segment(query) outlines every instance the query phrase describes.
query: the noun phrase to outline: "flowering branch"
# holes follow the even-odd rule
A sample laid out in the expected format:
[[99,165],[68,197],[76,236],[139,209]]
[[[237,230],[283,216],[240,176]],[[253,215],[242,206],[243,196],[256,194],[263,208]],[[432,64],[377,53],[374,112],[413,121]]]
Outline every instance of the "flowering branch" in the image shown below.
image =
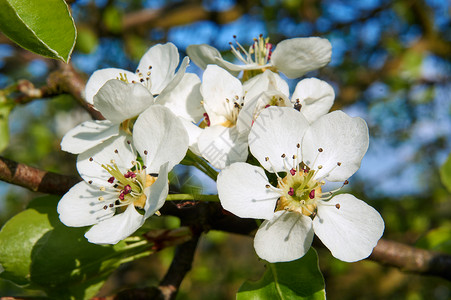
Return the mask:
[[[397,242],[381,239],[368,259],[382,264],[398,268],[407,272],[437,276],[451,280],[450,272],[451,268],[451,255],[444,254],[417,248]],[[216,202],[212,203],[193,201],[186,201],[179,203],[170,200],[159,210],[165,215],[172,215],[181,218],[186,225],[200,226],[204,232],[213,229],[233,233],[251,235],[258,227],[255,220],[239,218],[223,210],[221,205]],[[0,158],[0,180],[24,187],[33,191],[60,195],[65,193],[75,184],[80,181],[78,178],[45,171],[1,157]]]
[[46,171],[13,161],[0,156],[0,180],[27,188],[33,191],[45,193],[61,195],[65,193],[81,179],[75,178],[77,177],[68,176]]

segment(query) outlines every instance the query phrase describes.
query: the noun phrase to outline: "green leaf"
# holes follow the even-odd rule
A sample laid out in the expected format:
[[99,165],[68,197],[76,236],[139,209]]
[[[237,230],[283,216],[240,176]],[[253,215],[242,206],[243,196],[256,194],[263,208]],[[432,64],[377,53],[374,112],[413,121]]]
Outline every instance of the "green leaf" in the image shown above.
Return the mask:
[[451,152],[445,163],[441,166],[440,171],[440,177],[443,184],[447,189],[450,193],[451,191]]
[[295,261],[281,263],[267,264],[267,269],[262,279],[256,282],[246,282],[241,286],[237,295],[237,300],[281,299],[314,299],[316,300],[325,299],[325,286],[324,279],[319,269],[317,253],[312,247],[305,256]]
[[451,224],[446,224],[430,231],[423,237],[417,241],[416,245],[419,247],[430,250],[442,252],[446,253],[451,254]]
[[9,142],[9,125],[8,127],[9,119],[9,114],[11,111],[14,105],[3,102],[1,98],[0,101],[0,152],[1,152],[8,146]]
[[44,290],[50,296],[57,299],[88,299],[93,297],[106,279],[120,264],[149,254],[149,245],[145,240],[130,244],[123,241],[115,245],[103,246],[89,243],[84,236],[86,228],[69,228],[62,224],[59,220],[56,208],[59,199],[51,196],[35,199],[26,210],[15,216],[6,223],[0,232],[0,263],[4,269],[0,277],[13,281],[17,284]]
[[76,30],[73,18],[70,14],[68,6],[64,0],[0,0],[0,30],[12,40],[24,48],[28,50],[47,57],[63,60],[65,62],[69,61],[76,39]]

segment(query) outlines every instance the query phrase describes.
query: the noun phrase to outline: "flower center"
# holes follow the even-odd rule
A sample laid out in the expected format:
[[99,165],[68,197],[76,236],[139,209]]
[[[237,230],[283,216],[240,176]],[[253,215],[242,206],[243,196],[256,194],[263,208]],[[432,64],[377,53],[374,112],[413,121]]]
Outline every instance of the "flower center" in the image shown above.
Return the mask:
[[[147,198],[145,193],[145,189],[150,186],[156,181],[157,177],[147,174],[139,162],[133,162],[133,168],[128,170],[124,173],[120,171],[116,163],[112,159],[111,164],[102,164],[102,166],[111,176],[107,181],[114,187],[114,193],[118,196],[114,204],[112,203],[108,206],[113,207],[117,207],[126,206],[132,204],[138,208],[143,209]],[[109,208],[106,204],[104,209]],[[101,190],[105,190],[104,186]]]
[[245,64],[257,64],[262,66],[267,64],[271,57],[273,45],[269,42],[269,38],[263,38],[263,35],[260,35],[258,39],[254,37],[254,43],[250,46],[247,52],[244,47],[236,40],[236,36],[234,36],[236,47],[230,42],[231,49],[236,58],[241,61]]
[[281,191],[281,196],[276,207],[276,211],[285,210],[296,212],[308,216],[316,215],[317,201],[321,198],[322,192],[321,186],[325,183],[313,179],[315,171],[307,168],[300,168],[299,170],[291,169],[283,179],[279,177],[277,186]]

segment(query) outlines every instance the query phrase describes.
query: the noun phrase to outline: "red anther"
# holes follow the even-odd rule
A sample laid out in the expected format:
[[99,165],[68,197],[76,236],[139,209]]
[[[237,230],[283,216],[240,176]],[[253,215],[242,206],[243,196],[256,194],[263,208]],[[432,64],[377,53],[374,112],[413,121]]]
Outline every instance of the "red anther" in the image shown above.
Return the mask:
[[295,169],[291,169],[290,172],[290,173],[293,177],[296,173],[296,170]]
[[267,58],[268,56],[268,60],[270,60],[272,54],[272,50],[273,46],[271,43],[267,43],[266,46],[266,48],[268,51],[269,52]]
[[122,190],[119,196],[119,199],[122,200],[124,200],[124,193]]
[[129,171],[123,175],[125,176],[123,177],[128,178],[135,178],[136,176],[136,174],[134,172],[130,171]]
[[288,192],[289,195],[292,196],[294,195],[294,190],[291,186]]
[[205,113],[203,114],[206,124],[207,122],[207,126],[210,126],[210,122],[209,117],[207,113]]
[[121,193],[128,194],[130,193],[132,189],[130,185],[126,185]]
[[108,181],[108,182],[112,184],[113,182],[114,184],[115,176],[114,178],[113,176],[109,178]]
[[310,199],[314,199],[315,197],[315,190],[311,190],[310,194],[309,192],[309,197]]
[[271,106],[272,105],[269,104],[265,105],[264,109],[265,108],[267,108]]

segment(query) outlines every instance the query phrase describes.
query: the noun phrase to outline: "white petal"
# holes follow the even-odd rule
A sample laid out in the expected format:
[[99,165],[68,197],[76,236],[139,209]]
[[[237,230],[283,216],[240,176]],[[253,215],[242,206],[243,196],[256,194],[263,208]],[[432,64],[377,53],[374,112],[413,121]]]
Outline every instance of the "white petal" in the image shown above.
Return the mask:
[[218,176],[217,183],[218,195],[222,205],[225,209],[242,218],[269,219],[273,217],[277,199],[281,196],[278,192],[266,187],[269,183],[267,178],[263,169],[246,163],[237,162],[232,164],[221,171]]
[[285,40],[277,44],[275,51],[272,53],[271,60],[272,65],[285,74],[289,78],[296,78],[301,76],[308,72],[322,67],[329,63],[331,58],[331,50],[332,48],[330,42],[326,39],[315,37],[311,37],[309,38],[296,38]]
[[[116,197],[101,191],[97,188],[88,184],[83,181],[72,187],[61,199],[58,204],[57,211],[58,211],[61,222],[67,226],[76,227],[89,226],[100,222],[113,216],[115,209],[108,207],[105,211],[104,206],[109,203],[108,200],[112,200]],[[105,201],[99,201],[99,197],[105,197]]]
[[[177,67],[179,63],[179,54],[176,46],[170,42],[165,44],[158,44],[152,47],[144,54],[139,63],[137,70],[145,77],[149,76],[151,80],[152,85],[150,90],[153,95],[160,94],[161,92],[173,78]],[[150,71],[150,75],[146,74]]]
[[100,111],[104,117],[112,122],[117,124],[127,119],[135,117],[138,115],[148,107],[154,103],[153,97],[147,89],[142,85],[138,83],[132,83],[128,84],[119,80],[110,80],[104,85],[94,97],[94,106]]
[[215,64],[216,57],[217,58],[221,58],[222,60],[222,57],[219,51],[215,48],[206,44],[198,44],[194,45],[191,45],[187,47],[186,52],[192,61],[198,66],[203,69],[204,69],[210,64]]
[[286,96],[289,96],[289,88],[288,83],[284,80],[277,74],[267,69],[263,74],[260,74],[251,78],[243,84],[243,88],[246,94],[245,94],[247,99],[250,100],[264,91],[270,90],[274,90],[279,91]]
[[175,88],[158,96],[155,103],[162,105],[168,108],[176,115],[193,122],[197,123],[202,117],[205,111],[201,103],[202,97],[200,93],[200,80],[198,76],[187,72],[183,77],[179,84],[175,86]]
[[129,205],[125,211],[95,225],[88,231],[85,235],[89,242],[97,244],[115,244],[129,236],[142,226],[145,220],[144,216],[137,212],[133,205]]
[[207,111],[212,126],[224,121],[222,120],[215,120],[214,114],[224,116],[231,121],[235,121],[230,113],[235,110],[234,103],[236,101],[240,102],[243,94],[242,86],[240,81],[225,70],[215,65],[209,65],[203,74],[203,78],[201,86],[201,91],[203,98],[205,110]]
[[150,186],[146,192],[147,199],[144,207],[145,211],[145,217],[146,219],[151,216],[163,206],[167,197],[169,191],[168,176],[168,163],[166,163],[161,166],[159,171],[157,180]]
[[115,68],[108,68],[104,69],[101,69],[94,72],[91,76],[86,84],[85,93],[86,101],[91,104],[94,104],[94,97],[102,86],[108,81],[112,79],[120,79],[122,73],[122,76],[126,76],[126,78],[130,83],[134,80],[139,81],[138,77],[133,73],[129,71],[121,69]]
[[102,143],[107,140],[111,137],[119,135],[119,129],[118,125],[114,124],[107,120],[97,121],[87,121],[77,126],[66,133],[61,142],[61,149],[64,151],[75,154],[78,154],[87,150],[97,145]]
[[249,132],[253,123],[262,111],[269,106],[289,107],[292,108],[293,106],[287,96],[279,91],[275,90],[270,90],[262,92],[259,96],[254,97],[251,101],[247,101],[240,111],[236,125],[238,130],[241,132],[245,131]]
[[272,263],[291,261],[299,258],[305,255],[310,248],[314,236],[311,219],[297,213],[282,211],[277,211],[271,220],[264,221],[257,232],[254,241],[254,247],[258,256]]
[[[352,118],[341,111],[335,111],[321,117],[312,124],[305,134],[302,144],[303,161],[312,169],[317,170],[319,165],[323,167],[315,174],[315,178],[324,178],[330,181],[343,181],[350,177],[359,169],[361,161],[368,148],[369,140],[368,129],[365,121],[358,117]],[[322,152],[317,151],[322,148]]]
[[154,91],[155,95],[159,93],[160,97],[166,93],[170,93],[178,85],[185,75],[186,69],[189,63],[189,58],[185,57],[182,62],[179,68],[173,77],[168,83],[164,83],[168,85],[161,87],[163,88],[158,91]]
[[[265,169],[271,172],[281,172],[293,167],[293,155],[298,155],[300,152],[297,145],[301,143],[303,134],[309,126],[308,122],[301,113],[292,108],[284,107],[278,107],[272,106],[263,110],[253,125],[249,135],[249,143],[250,151]],[[270,161],[265,161],[267,156]],[[285,153],[285,158],[281,157]]]
[[332,87],[327,82],[314,78],[309,78],[300,81],[297,85],[294,92],[292,96],[292,100],[294,104],[298,99],[302,106],[300,110],[309,122],[310,124],[324,114],[328,113],[333,104],[335,95]]
[[203,156],[202,155],[199,150],[198,145],[198,141],[199,137],[203,131],[204,130],[191,122],[183,119],[180,119],[188,134],[189,138],[189,149],[194,153],[199,156]]
[[187,152],[189,140],[188,135],[181,121],[167,108],[159,105],[153,105],[140,115],[134,125],[133,134],[133,141],[142,158],[143,157],[148,173],[157,173],[162,165],[166,162],[170,162],[168,168],[170,170],[183,159]]
[[77,158],[77,168],[80,175],[87,182],[91,181],[95,185],[108,187],[112,185],[106,181],[112,176],[100,165],[105,164],[111,164],[111,160],[114,160],[120,170],[124,172],[129,168],[132,167],[132,161],[136,160],[136,156],[132,151],[130,145],[126,142],[132,140],[131,136],[122,133],[119,135],[111,138],[103,143],[88,150],[80,154]]
[[352,262],[363,259],[369,256],[383,234],[384,228],[384,221],[378,212],[373,208],[362,201],[349,194],[341,194],[334,197],[329,201],[323,204],[319,203],[317,215],[313,221],[313,226],[315,233],[327,248],[331,251],[333,256],[343,261]]
[[240,134],[235,127],[227,128],[220,125],[206,127],[198,138],[198,147],[203,157],[209,161],[216,168],[221,169],[235,162],[242,162],[246,161],[248,154],[247,136]]

